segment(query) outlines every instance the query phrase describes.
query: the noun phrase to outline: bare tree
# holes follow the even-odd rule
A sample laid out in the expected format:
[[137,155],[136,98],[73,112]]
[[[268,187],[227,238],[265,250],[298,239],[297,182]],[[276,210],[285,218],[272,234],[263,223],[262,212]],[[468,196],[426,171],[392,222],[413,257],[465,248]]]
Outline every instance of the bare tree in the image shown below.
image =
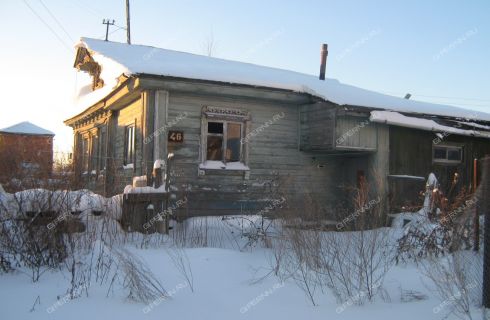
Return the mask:
[[217,47],[217,42],[215,39],[213,31],[210,32],[210,33],[202,43],[201,45],[203,53],[209,57],[211,57],[215,56]]

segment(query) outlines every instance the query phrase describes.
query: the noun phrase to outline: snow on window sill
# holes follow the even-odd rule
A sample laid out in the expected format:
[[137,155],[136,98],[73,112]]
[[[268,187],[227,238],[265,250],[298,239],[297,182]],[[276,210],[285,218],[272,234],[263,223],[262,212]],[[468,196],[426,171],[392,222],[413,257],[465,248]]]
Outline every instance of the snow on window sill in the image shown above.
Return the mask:
[[134,169],[134,165],[133,163],[129,163],[131,164],[123,165],[123,169]]
[[167,192],[165,187],[165,183],[158,188],[155,188],[150,186],[140,187],[134,187],[131,185],[127,185],[124,189],[124,194],[136,193],[139,194],[147,194],[152,193],[150,194],[161,193],[165,193]]
[[209,160],[202,163],[199,165],[199,169],[208,170],[221,170],[242,171],[248,171],[251,169],[243,163],[241,162],[230,162],[226,163],[226,164],[221,161],[215,161]]

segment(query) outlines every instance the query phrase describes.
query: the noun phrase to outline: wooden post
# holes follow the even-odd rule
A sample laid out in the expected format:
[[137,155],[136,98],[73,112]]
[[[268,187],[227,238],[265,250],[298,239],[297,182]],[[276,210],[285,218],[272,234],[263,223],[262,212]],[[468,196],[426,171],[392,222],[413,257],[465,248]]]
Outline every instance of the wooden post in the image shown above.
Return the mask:
[[154,145],[153,140],[155,134],[154,130],[154,110],[155,106],[154,99],[154,91],[150,90],[146,90],[141,93],[141,97],[143,102],[142,123],[142,130],[143,152],[142,173],[147,176],[147,181],[150,182],[152,174],[153,166],[153,162],[157,159],[154,159],[154,154],[153,149]]
[[[474,217],[474,245],[473,250],[477,252],[479,251],[479,246],[480,236],[479,231],[480,227],[479,220],[479,216],[478,203],[473,207],[475,208]],[[477,180],[478,176],[477,174],[478,160],[474,158],[473,179],[473,191],[476,195],[477,184]]]
[[171,167],[171,162],[175,154],[171,153],[167,156],[166,168],[165,181],[166,198],[165,206],[165,210],[167,213],[165,216],[165,234],[169,234],[169,214],[168,207],[169,209],[170,189],[170,185],[171,181],[170,177]]
[[482,300],[484,308],[490,309],[490,178],[490,157],[487,156],[482,160],[483,174],[481,181],[482,192],[479,194],[482,206],[481,207],[485,214],[484,231],[484,254],[483,277],[483,287]]
[[114,195],[115,185],[116,181],[117,167],[118,163],[116,160],[116,144],[113,142],[116,141],[118,124],[118,111],[112,111],[109,118],[108,123],[106,144],[107,144],[105,164],[106,170],[105,174],[104,187],[104,192],[106,197]]

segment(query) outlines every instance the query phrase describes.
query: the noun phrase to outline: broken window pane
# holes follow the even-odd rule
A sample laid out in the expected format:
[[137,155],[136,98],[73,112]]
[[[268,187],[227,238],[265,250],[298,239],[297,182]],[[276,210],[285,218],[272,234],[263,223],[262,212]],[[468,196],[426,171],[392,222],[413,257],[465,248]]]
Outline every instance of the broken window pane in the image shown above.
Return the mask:
[[221,134],[223,134],[223,123],[217,122],[208,122],[208,133]]
[[207,160],[214,160],[221,161],[222,159],[222,155],[223,137],[221,136],[208,136],[207,139]]
[[226,161],[229,162],[240,161],[240,156],[241,142],[240,144],[241,136],[241,124],[237,123],[227,123],[227,140]]

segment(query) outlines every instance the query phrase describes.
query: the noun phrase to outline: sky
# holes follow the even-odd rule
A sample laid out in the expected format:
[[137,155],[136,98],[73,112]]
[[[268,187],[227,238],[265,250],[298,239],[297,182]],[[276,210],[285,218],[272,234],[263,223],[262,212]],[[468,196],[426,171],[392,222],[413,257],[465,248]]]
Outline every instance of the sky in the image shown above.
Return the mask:
[[[327,77],[367,89],[402,97],[407,93],[412,93],[412,99],[458,106],[490,113],[490,0],[411,0],[339,0],[335,1],[283,0],[131,0],[131,39],[133,44],[141,44],[206,55],[206,43],[213,43],[213,56],[318,75],[321,43],[328,43]],[[4,73],[0,80],[1,95],[0,116],[0,129],[24,121],[30,121],[55,133],[55,151],[70,151],[73,139],[71,129],[63,124],[64,120],[80,112],[75,106],[74,99],[82,78],[73,67],[75,52],[73,48],[80,37],[105,38],[105,28],[101,21],[106,18],[115,19],[115,26],[110,27],[109,41],[126,42],[125,20],[125,0],[0,0],[0,70]]]

